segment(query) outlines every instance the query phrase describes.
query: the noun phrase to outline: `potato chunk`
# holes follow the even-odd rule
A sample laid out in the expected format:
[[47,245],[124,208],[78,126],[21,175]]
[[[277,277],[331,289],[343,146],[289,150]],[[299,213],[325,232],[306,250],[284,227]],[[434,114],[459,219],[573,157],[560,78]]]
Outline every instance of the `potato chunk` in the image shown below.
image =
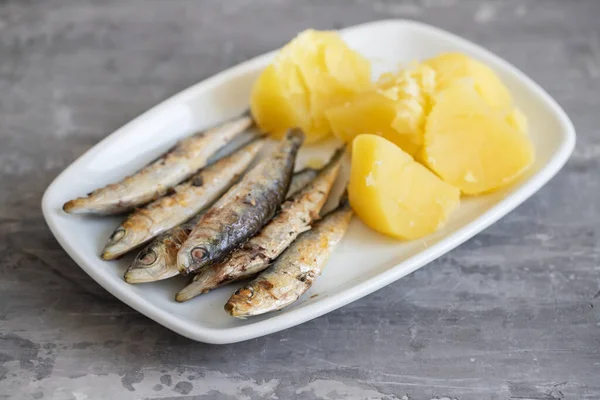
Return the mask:
[[355,137],[360,134],[366,133],[379,135],[391,141],[413,156],[422,146],[425,121],[426,116],[430,109],[430,98],[435,89],[435,72],[427,66],[414,65],[410,68],[394,73],[387,73],[381,76],[372,89],[355,97],[351,102],[329,109],[326,113],[334,135],[344,141],[349,143]]
[[307,30],[301,33],[281,50],[273,62],[262,73],[253,87],[250,101],[252,114],[261,129],[279,138],[291,127],[301,127],[306,134],[308,143],[315,142],[328,136],[332,131],[325,117],[325,109],[349,102],[357,93],[365,91],[371,87],[371,69],[369,61],[348,47],[336,32]]
[[425,140],[422,157],[427,166],[445,181],[458,188],[464,193],[471,195],[487,192],[504,186],[512,182],[530,166],[534,158],[533,146],[525,132],[526,127],[519,114],[513,114],[512,119],[488,106],[481,98],[471,84],[459,82],[450,86],[436,98],[436,102],[428,118],[425,131]]
[[423,64],[429,66],[436,72],[437,84],[437,90],[442,91],[460,80],[469,79],[473,81],[475,89],[487,104],[493,108],[508,112],[512,102],[510,94],[508,90],[493,70],[482,63],[463,54],[459,53],[445,53],[422,62]]
[[357,214],[365,224],[377,231],[395,237],[405,239],[415,239],[434,232],[445,223],[449,215],[459,204],[460,191],[444,182],[421,164],[415,162],[411,156],[389,141],[376,135],[359,135],[353,140],[351,174],[348,192],[351,205]]

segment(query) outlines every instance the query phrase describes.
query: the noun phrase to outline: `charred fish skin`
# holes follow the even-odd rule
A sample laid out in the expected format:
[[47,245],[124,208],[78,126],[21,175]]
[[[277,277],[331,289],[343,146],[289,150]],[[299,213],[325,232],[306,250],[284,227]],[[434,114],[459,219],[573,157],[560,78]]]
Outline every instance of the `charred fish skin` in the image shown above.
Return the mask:
[[178,253],[178,267],[181,274],[186,275],[221,261],[233,250],[255,234],[275,213],[283,201],[288,190],[297,154],[304,140],[304,133],[298,129],[291,129],[284,137],[275,151],[263,159],[243,177],[241,181],[229,190],[224,196],[226,200],[210,208],[202,217]]
[[284,252],[271,267],[258,275],[255,279],[236,291],[225,305],[226,312],[235,317],[240,318],[262,314],[272,311],[279,310],[293,303],[309,289],[315,280],[321,273],[331,254],[346,232],[353,213],[346,200],[341,205],[315,224],[313,228],[299,236]]
[[[201,216],[200,214],[195,216],[187,222],[171,229],[155,238],[140,252],[127,270],[124,276],[125,281],[132,284],[139,283],[153,282],[179,275],[179,271],[177,267],[177,254],[181,246],[187,239],[190,233],[198,221]],[[294,174],[291,181],[287,196],[288,198],[294,194],[316,176],[317,171],[312,169],[305,169]]]
[[202,270],[194,277],[193,282],[176,294],[176,300],[182,302],[218,287],[235,281],[249,277],[267,268],[272,261],[277,257],[302,233],[310,229],[312,222],[318,218],[319,213],[326,201],[340,169],[344,152],[344,147],[335,152],[328,163],[318,174],[315,179],[282,205],[280,213],[263,227],[261,231],[228,257],[224,262]]
[[107,215],[116,214],[128,211],[135,207],[149,202],[167,193],[169,189],[187,178],[206,165],[208,160],[212,155],[250,127],[253,123],[252,117],[244,115],[235,119],[182,140],[170,151],[162,157],[132,175],[125,178],[119,182],[111,184],[93,191],[86,196],[69,201],[63,205],[63,210],[68,213],[77,214],[86,213],[90,214]]
[[115,259],[147,242],[156,236],[188,220],[215,201],[234,184],[248,167],[259,152],[265,142],[265,139],[254,139],[253,141],[227,156],[219,160],[203,169],[187,181],[176,186],[172,194],[158,199],[141,208],[135,210],[119,225],[111,236],[101,255],[104,260],[110,260]]

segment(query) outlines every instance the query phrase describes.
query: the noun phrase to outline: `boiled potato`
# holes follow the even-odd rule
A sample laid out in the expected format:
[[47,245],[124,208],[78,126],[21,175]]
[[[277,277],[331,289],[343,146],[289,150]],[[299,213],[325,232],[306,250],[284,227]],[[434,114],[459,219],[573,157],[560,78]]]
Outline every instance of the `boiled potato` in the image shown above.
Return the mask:
[[[436,102],[427,120],[422,158],[428,167],[445,181],[460,189],[463,193],[473,195],[487,192],[504,186],[512,182],[530,166],[534,158],[534,150],[528,136],[521,131],[523,122],[509,123],[505,114],[498,112],[487,104],[481,101],[481,97],[471,83],[457,82],[446,89],[436,97]],[[520,118],[512,116],[515,122]]]
[[349,143],[358,135],[364,133],[376,134],[382,136],[403,148],[414,147],[411,142],[400,135],[392,127],[392,123],[396,117],[396,108],[393,102],[379,93],[373,91],[359,96],[351,103],[329,109],[326,114],[335,136],[345,142]]
[[411,156],[389,141],[379,136],[366,134],[357,136],[352,143],[352,153],[351,176],[348,190],[350,202],[356,213],[365,224],[377,231],[397,238],[408,239],[415,239],[434,232],[444,224],[450,214],[459,204],[460,191],[444,182],[421,164],[415,162]]
[[408,69],[382,75],[371,90],[357,96],[351,101],[339,106],[331,108],[326,112],[333,134],[344,141],[349,142],[355,137],[360,134],[366,133],[379,135],[391,141],[413,156],[422,146],[425,121],[426,116],[430,108],[430,97],[435,89],[435,73],[431,68],[415,65]]
[[348,47],[336,32],[307,30],[301,33],[281,50],[273,62],[263,72],[253,86],[250,102],[252,115],[261,129],[279,138],[291,127],[300,127],[306,134],[308,143],[315,142],[331,134],[331,129],[325,117],[326,109],[348,102],[358,93],[365,91],[372,86],[370,62]]
[[476,91],[487,104],[495,109],[508,111],[512,102],[510,94],[508,90],[493,70],[482,63],[461,53],[445,53],[425,61],[422,63],[432,68],[436,73],[437,91],[441,91],[447,88],[459,80],[472,80]]
[[[307,95],[296,71],[288,71],[288,81],[281,81],[275,68],[269,64],[265,69],[256,82],[252,93],[251,104],[252,115],[263,131],[271,133],[278,138],[282,137],[288,127],[303,126],[309,125],[310,118],[308,114]],[[324,135],[327,133],[323,132],[318,135]],[[314,131],[312,134],[316,136]]]
[[506,120],[511,126],[520,132],[524,134],[528,134],[529,128],[527,118],[519,109],[515,108],[507,115]]

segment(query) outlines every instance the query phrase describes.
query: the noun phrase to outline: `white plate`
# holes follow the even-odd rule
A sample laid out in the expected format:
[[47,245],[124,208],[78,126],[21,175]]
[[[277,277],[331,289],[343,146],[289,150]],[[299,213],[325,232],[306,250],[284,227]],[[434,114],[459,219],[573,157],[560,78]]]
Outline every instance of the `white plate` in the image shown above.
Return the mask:
[[[467,240],[512,210],[542,187],[563,166],[573,149],[575,141],[574,128],[566,114],[548,94],[522,72],[483,48],[442,30],[419,23],[401,20],[389,20],[360,25],[342,30],[342,35],[349,45],[374,61],[376,72],[395,69],[397,65],[451,51],[460,51],[471,55],[491,66],[508,86],[519,106],[529,119],[532,139],[536,150],[536,161],[527,176],[511,187],[488,196],[466,199],[443,230],[423,239],[410,242],[395,241],[378,234],[365,227],[358,218],[354,218],[348,233],[313,288],[295,304],[281,311],[245,320],[232,319],[223,310],[223,305],[236,286],[225,287],[183,304],[176,303],[172,298],[185,282],[183,278],[143,285],[129,285],[121,279],[131,257],[113,263],[102,261],[98,255],[110,234],[118,223],[119,218],[98,218],[67,215],[61,208],[64,202],[98,187],[117,180],[135,171],[167,149],[179,138],[233,116],[246,109],[251,85],[263,67],[273,58],[274,52],[250,60],[191,87],[157,106],[112,134],[83,155],[57,177],[47,190],[42,201],[43,213],[51,230],[68,254],[97,282],[122,301],[175,332],[195,340],[212,343],[230,343],[249,339],[291,327],[334,310],[377,290],[423,266]],[[303,150],[299,162],[325,151],[322,146],[318,151],[314,147]]]

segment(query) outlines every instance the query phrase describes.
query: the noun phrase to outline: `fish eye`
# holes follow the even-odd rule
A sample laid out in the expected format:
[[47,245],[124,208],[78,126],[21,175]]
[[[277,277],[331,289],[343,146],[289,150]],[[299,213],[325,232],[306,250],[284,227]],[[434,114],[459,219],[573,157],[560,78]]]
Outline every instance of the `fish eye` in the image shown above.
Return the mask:
[[308,271],[310,272],[303,273],[297,276],[297,279],[303,283],[310,279],[311,280],[313,280],[315,277],[314,273],[312,271]]
[[195,247],[191,252],[191,256],[197,260],[201,260],[206,257],[208,256],[208,252],[205,248],[201,247]]
[[238,295],[248,298],[252,298],[254,294],[254,289],[251,287],[246,287],[239,289],[233,294]]
[[194,178],[191,183],[192,183],[192,185],[196,187],[200,187],[204,184],[202,176],[198,176]]
[[126,230],[123,228],[118,228],[113,234],[111,237],[111,240],[114,241],[118,241],[122,239],[125,235],[126,234]]
[[138,260],[143,264],[145,265],[149,265],[153,263],[157,260],[157,255],[155,251],[151,249],[148,250],[143,252],[138,256]]

